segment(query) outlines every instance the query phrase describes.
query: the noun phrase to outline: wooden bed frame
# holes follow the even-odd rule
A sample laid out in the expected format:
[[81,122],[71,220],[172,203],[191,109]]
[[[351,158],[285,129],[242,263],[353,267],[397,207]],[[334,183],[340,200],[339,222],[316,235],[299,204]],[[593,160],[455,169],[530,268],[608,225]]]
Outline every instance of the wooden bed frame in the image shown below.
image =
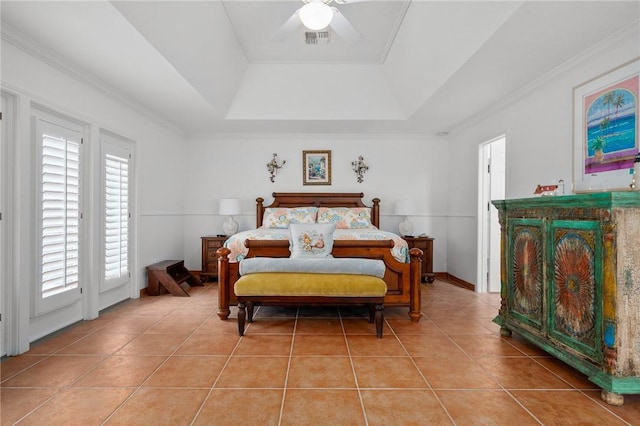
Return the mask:
[[[387,285],[387,294],[384,299],[384,306],[409,306],[409,318],[413,321],[419,321],[421,317],[421,265],[422,251],[416,248],[410,249],[410,263],[403,263],[394,258],[391,252],[394,242],[390,240],[334,240],[332,255],[336,257],[363,258],[383,260],[386,266],[384,280]],[[257,198],[256,221],[257,227],[261,227],[265,207],[299,207],[304,206],[329,207],[368,207],[362,202],[363,193],[279,193],[273,192],[274,202],[268,206],[263,206],[264,198]],[[218,249],[218,316],[225,321],[230,314],[229,305],[237,303],[233,290],[234,283],[239,277],[239,262],[230,262],[228,257],[230,250],[225,247]],[[246,257],[290,257],[289,240],[246,240],[245,245],[249,250]],[[379,199],[374,197],[371,215],[372,224],[379,228]]]

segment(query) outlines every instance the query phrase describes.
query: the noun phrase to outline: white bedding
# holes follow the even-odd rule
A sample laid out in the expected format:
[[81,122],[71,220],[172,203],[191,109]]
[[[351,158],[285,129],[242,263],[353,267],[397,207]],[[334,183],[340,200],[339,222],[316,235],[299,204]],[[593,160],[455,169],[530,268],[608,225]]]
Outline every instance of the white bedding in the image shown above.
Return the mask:
[[[373,228],[367,229],[336,229],[333,235],[334,240],[394,240],[394,246],[391,250],[392,255],[400,262],[405,263],[409,263],[408,245],[399,235],[389,232]],[[229,257],[232,261],[241,261],[246,255],[248,250],[244,245],[244,241],[248,239],[255,240],[289,240],[289,229],[259,228],[254,230],[242,231],[233,235],[225,242],[224,246],[231,250]]]

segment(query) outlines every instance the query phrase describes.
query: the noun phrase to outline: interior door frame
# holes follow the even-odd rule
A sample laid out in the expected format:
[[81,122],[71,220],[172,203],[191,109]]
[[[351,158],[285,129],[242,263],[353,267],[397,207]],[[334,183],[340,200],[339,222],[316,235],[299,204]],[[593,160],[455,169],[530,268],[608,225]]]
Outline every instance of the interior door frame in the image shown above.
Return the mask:
[[500,143],[504,144],[505,157],[503,165],[493,164],[494,171],[496,167],[501,167],[506,170],[506,134],[503,134],[480,144],[478,154],[478,194],[477,251],[478,255],[477,262],[477,276],[475,290],[479,293],[484,293],[489,291],[489,274],[499,274],[501,270],[491,270],[489,263],[491,254],[490,250],[491,246],[499,245],[499,233],[496,229],[499,231],[499,223],[495,223],[496,228],[492,228],[490,225],[492,210],[496,208],[490,204],[492,199],[503,198],[506,191],[506,174],[503,177],[502,187],[505,191],[498,195],[492,191],[492,179],[495,179],[495,173],[492,177],[491,169],[490,152],[493,144]]

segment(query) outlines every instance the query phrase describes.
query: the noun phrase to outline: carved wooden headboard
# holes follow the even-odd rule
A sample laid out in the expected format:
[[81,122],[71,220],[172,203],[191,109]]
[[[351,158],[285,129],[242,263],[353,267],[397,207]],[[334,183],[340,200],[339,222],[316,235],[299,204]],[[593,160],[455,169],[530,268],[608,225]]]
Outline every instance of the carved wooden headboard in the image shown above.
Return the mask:
[[257,207],[256,214],[256,226],[261,227],[265,208],[272,207],[300,207],[304,206],[327,207],[371,207],[371,220],[373,225],[379,228],[379,207],[380,199],[376,198],[372,199],[373,206],[366,206],[362,200],[364,193],[281,193],[275,192],[271,195],[275,198],[271,205],[267,206],[263,206],[264,198],[256,198]]

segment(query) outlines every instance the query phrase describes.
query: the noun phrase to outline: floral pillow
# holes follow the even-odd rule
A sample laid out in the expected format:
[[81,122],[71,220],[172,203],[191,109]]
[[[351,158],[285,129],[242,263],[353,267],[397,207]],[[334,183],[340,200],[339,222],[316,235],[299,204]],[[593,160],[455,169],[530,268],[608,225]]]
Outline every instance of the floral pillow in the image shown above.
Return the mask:
[[292,223],[290,226],[290,246],[291,258],[319,258],[332,257],[331,253],[333,246],[333,233],[335,229],[335,224],[296,224]]
[[297,223],[315,223],[318,209],[317,207],[298,207],[296,208],[266,208],[263,217],[262,226],[268,228],[273,228],[284,229],[288,228],[290,224]]
[[374,228],[371,222],[371,209],[367,207],[354,208],[340,207],[326,208],[328,207],[321,207],[318,211],[317,223],[335,223],[337,229],[357,229]]

